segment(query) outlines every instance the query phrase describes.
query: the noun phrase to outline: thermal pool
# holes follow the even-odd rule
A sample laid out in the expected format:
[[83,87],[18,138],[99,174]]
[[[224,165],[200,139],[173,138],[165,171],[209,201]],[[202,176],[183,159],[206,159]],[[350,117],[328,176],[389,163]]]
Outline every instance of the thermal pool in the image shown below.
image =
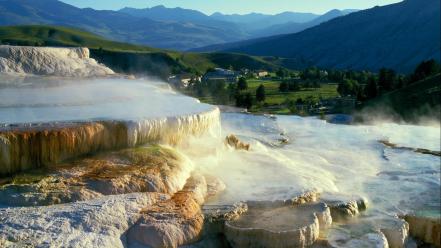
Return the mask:
[[86,48],[41,48],[0,46],[0,247],[47,246],[72,247],[255,247],[411,247],[425,243],[440,246],[440,147],[440,127],[382,123],[375,125],[336,125],[318,119],[292,116],[267,116],[238,113],[220,113],[218,108],[176,93],[165,84],[151,79],[128,80],[90,58]]

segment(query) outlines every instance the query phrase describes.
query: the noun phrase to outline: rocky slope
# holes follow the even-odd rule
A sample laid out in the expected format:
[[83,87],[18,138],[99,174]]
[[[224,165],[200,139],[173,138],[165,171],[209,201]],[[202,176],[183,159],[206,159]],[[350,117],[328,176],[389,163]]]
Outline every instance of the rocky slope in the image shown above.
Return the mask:
[[399,3],[365,10],[350,14],[324,23],[296,34],[282,35],[209,47],[201,50],[210,51],[225,51],[243,53],[254,55],[283,57],[301,59],[320,67],[333,68],[376,71],[383,67],[391,68],[401,72],[409,72],[422,61],[433,58],[439,60],[440,56],[440,2],[436,0],[406,0]]

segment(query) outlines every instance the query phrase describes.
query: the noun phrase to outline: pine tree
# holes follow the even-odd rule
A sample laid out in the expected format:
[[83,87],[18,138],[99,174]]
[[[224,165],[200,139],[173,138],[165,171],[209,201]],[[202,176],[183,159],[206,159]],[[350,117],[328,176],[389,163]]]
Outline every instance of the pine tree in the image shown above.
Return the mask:
[[379,73],[378,85],[380,89],[381,93],[383,93],[389,91],[393,89],[396,81],[396,72],[390,69],[382,68]]
[[282,81],[279,86],[279,91],[282,92],[288,92],[289,88],[289,86],[287,82],[286,81]]
[[265,88],[261,83],[260,86],[257,88],[256,93],[256,99],[258,102],[262,102],[265,101],[266,96],[265,92]]
[[377,97],[378,95],[378,86],[376,81],[374,77],[372,75],[370,78],[369,76],[368,82],[365,88],[365,94],[367,98],[367,99],[371,99]]
[[237,85],[237,89],[240,90],[244,90],[248,89],[248,85],[246,79],[243,77],[241,77],[238,82]]

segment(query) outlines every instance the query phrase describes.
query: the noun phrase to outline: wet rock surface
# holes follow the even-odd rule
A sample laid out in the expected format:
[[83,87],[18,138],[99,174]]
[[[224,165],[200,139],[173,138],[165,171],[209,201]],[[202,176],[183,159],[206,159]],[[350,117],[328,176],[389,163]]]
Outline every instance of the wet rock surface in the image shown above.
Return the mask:
[[248,211],[235,220],[225,222],[225,235],[230,244],[234,247],[304,247],[312,245],[318,239],[321,225],[325,228],[330,225],[332,221],[328,207],[323,203],[298,205],[298,206],[264,203],[257,204],[252,202],[248,207]]
[[358,215],[362,211],[366,210],[368,204],[367,199],[357,196],[351,196],[340,194],[328,193],[321,196],[320,200],[328,205],[331,211],[332,219],[335,221],[344,221],[354,217]]
[[104,153],[92,157],[76,160],[54,168],[13,177],[10,183],[0,187],[0,203],[7,205],[16,206],[49,205],[86,200],[95,198],[104,195],[124,194],[138,192],[155,192],[173,194],[182,188],[192,169],[192,163],[170,148],[159,146],[150,146]]
[[[0,239],[6,247],[38,246],[109,247],[175,247],[196,242],[202,234],[204,219],[201,207],[206,198],[217,194],[224,187],[218,187],[223,184],[212,176],[207,176],[208,180],[202,174],[181,169],[190,167],[183,162],[177,153],[168,148],[153,146],[112,152],[73,162],[75,164],[81,161],[80,165],[57,168],[59,174],[73,180],[85,190],[95,189],[95,195],[85,201],[47,206],[15,208],[0,208]],[[24,197],[29,204],[43,203],[42,199],[46,196],[44,203],[55,204],[72,196],[72,185],[65,183],[61,189],[51,176],[47,176],[37,182],[28,194],[32,194],[35,190],[40,189],[39,197]],[[151,189],[163,192],[128,193],[131,191],[148,190],[148,188],[133,185],[151,185],[153,177],[157,187]],[[96,180],[103,182],[106,186],[96,186]],[[52,194],[41,193],[43,187]],[[55,196],[59,197],[57,202],[51,201]]]
[[94,123],[68,123],[55,126],[38,126],[24,127],[0,128],[0,175],[6,175],[32,169],[40,168],[51,165],[57,164],[67,159],[75,158],[86,153],[91,153],[104,150],[122,148],[127,147],[127,129],[122,123],[114,122]]
[[146,208],[141,212],[141,216],[135,225],[129,230],[128,235],[131,244],[136,244],[151,247],[175,247],[188,244],[197,241],[202,232],[204,217],[201,211],[200,204],[202,204],[207,191],[207,185],[203,176],[193,176],[188,180],[186,185],[182,190],[178,192],[169,200],[161,202],[151,207]]
[[424,217],[413,215],[404,215],[404,220],[409,223],[409,230],[411,236],[420,240],[428,244],[434,245],[436,247],[441,247],[441,220],[436,218]]
[[330,235],[331,237],[328,242],[330,247],[342,247],[346,248],[359,247],[385,248],[389,247],[387,240],[383,233],[379,232],[375,232],[367,233],[357,237],[353,237],[349,232],[341,230],[333,230]]
[[160,200],[167,199],[167,195],[155,193],[136,193],[122,195],[108,196],[83,202],[74,203],[41,207],[15,208],[6,208],[0,209],[0,240],[4,239],[7,247],[124,247],[126,242],[125,232],[138,220],[141,210],[147,206],[151,206],[156,202]]
[[405,247],[408,242],[409,230],[409,225],[406,221],[396,218],[392,218],[381,221],[378,222],[380,226],[380,230],[385,236],[388,242],[389,247],[392,248],[401,248]]
[[191,115],[135,121],[107,121],[76,123],[52,123],[37,125],[24,125],[0,127],[0,177],[23,171],[57,165],[68,160],[98,152],[133,147],[149,143],[159,143],[175,145],[190,137],[204,134],[217,126],[219,122],[219,109],[214,109],[202,113]]
[[421,148],[416,148],[400,146],[396,144],[390,142],[386,140],[381,140],[378,142],[382,144],[385,146],[393,149],[406,150],[412,151],[418,153],[431,155],[441,157],[441,151],[435,151],[427,149]]
[[250,148],[250,144],[244,143],[238,139],[235,135],[230,135],[225,138],[225,144],[228,146],[233,148],[237,150],[244,150],[248,151]]

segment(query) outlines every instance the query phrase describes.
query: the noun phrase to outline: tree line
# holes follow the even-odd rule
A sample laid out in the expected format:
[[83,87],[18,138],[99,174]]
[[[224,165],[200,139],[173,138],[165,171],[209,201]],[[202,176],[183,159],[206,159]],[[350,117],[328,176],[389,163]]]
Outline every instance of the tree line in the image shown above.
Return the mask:
[[218,104],[226,105],[233,104],[238,107],[243,107],[249,109],[257,102],[261,102],[265,101],[266,97],[265,88],[262,84],[257,88],[255,94],[248,91],[248,85],[246,77],[240,77],[236,83],[227,83],[223,80],[212,80],[204,82],[198,82],[196,81],[191,83],[188,89],[192,95],[199,97],[212,97],[214,101]]
[[441,72],[441,67],[436,61],[432,59],[420,63],[411,74],[407,75],[398,74],[392,69],[383,68],[379,70],[378,74],[374,74],[369,72],[349,72],[338,75],[339,84],[337,90],[341,96],[351,96],[355,97],[360,101],[364,101],[375,98],[388,92],[400,89],[431,76]]
[[[397,74],[394,70],[385,68],[380,69],[378,73],[374,73],[367,71],[363,71],[321,70],[315,67],[308,68],[298,72],[291,72],[285,69],[279,69],[276,74],[280,81],[279,88],[279,92],[293,92],[301,90],[303,88],[319,88],[321,83],[338,83],[337,92],[344,97],[349,96],[354,97],[359,101],[365,101],[374,98],[391,91],[399,89],[441,72],[441,67],[434,59],[421,62],[410,75]],[[249,92],[246,77],[240,77],[236,83],[227,83],[223,80],[213,80],[205,82],[192,82],[189,87],[190,94],[199,97],[206,97],[210,96],[216,104],[231,105],[233,104],[238,107],[243,107],[250,109],[255,103],[263,103],[266,98],[265,86],[262,84],[257,88],[255,92]],[[298,99],[290,102],[296,104],[312,102],[315,99]]]

